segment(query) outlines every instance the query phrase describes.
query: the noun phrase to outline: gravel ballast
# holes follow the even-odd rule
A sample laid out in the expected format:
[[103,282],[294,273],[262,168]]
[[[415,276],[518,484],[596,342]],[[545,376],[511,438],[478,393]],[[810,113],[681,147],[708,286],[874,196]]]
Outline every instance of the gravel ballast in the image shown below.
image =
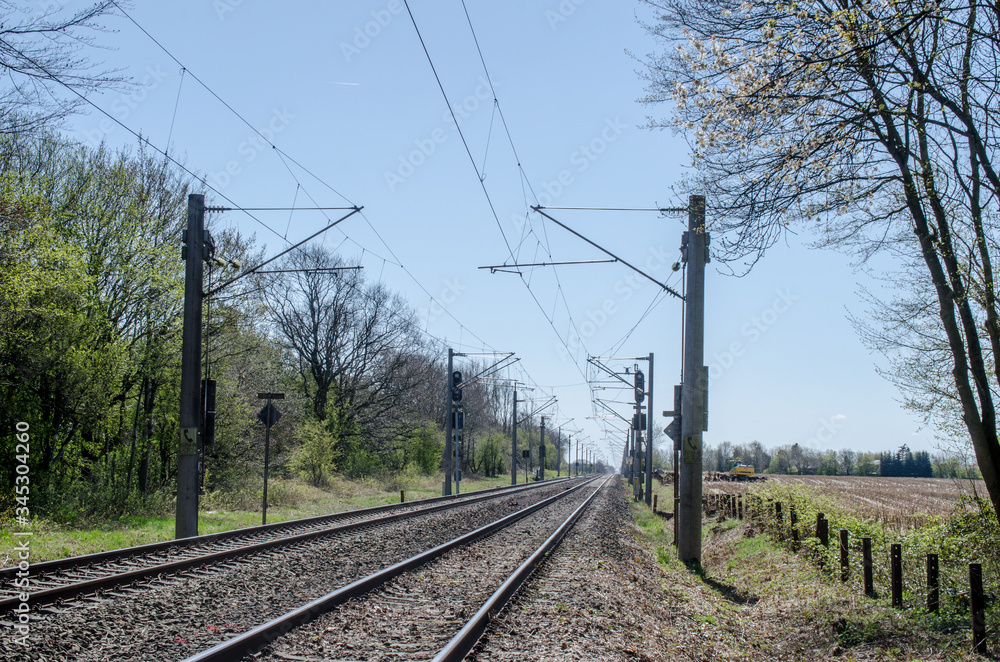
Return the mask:
[[34,660],[40,662],[95,661],[178,661],[206,649],[344,585],[565,489],[565,485],[493,500],[332,538],[290,547],[166,579],[158,583],[145,583],[134,589],[119,589],[96,602],[32,614],[28,652],[11,647],[0,651],[0,660]]

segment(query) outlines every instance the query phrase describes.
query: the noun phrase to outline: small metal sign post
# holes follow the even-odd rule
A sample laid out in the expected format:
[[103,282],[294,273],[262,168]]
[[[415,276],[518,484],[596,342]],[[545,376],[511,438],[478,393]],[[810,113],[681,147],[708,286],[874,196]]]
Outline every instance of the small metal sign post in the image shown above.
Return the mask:
[[271,426],[275,424],[280,418],[282,414],[272,403],[272,400],[280,400],[285,398],[285,393],[265,392],[257,395],[258,399],[266,399],[267,403],[258,414],[257,418],[265,425],[264,481],[263,486],[262,521],[262,525],[267,524],[267,496],[269,465],[269,437]]

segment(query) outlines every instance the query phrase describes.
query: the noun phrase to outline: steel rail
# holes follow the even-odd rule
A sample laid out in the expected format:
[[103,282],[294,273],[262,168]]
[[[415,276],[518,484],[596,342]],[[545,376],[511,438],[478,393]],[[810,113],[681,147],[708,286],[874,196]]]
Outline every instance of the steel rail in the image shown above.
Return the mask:
[[[158,564],[87,580],[68,583],[64,585],[30,592],[30,601],[36,605],[50,604],[59,600],[98,592],[167,574],[173,574],[193,568],[247,556],[268,550],[343,533],[367,527],[377,527],[403,520],[504,496],[514,491],[509,489],[499,494],[491,493],[459,500],[452,499],[448,502],[376,518],[347,523],[319,530],[289,536]],[[16,607],[21,601],[17,594],[0,599],[0,613]],[[537,483],[527,487],[522,486],[517,492],[539,487],[544,483]],[[556,481],[546,481],[551,485]],[[401,504],[389,504],[397,507]],[[369,513],[373,509],[364,509]]]
[[[352,510],[237,529],[221,532],[146,544],[142,545],[35,563],[30,564],[32,576],[104,562],[206,543],[210,543],[283,529],[290,529],[303,526],[310,526],[355,517],[363,517],[395,509],[410,508],[415,505],[422,505],[451,500],[453,501],[506,491],[513,493],[540,487],[545,483],[536,483],[529,485],[512,486],[508,485],[455,495],[442,496]],[[0,569],[0,580],[6,580],[15,576],[20,568],[13,566]]]
[[187,658],[182,662],[235,662],[262,650],[271,643],[296,627],[309,623],[325,613],[355,597],[365,594],[406,572],[426,564],[455,548],[472,543],[510,525],[539,510],[587,486],[592,480],[580,484],[486,525],[349,584],[292,611],[196,655]]
[[480,608],[466,624],[434,658],[432,662],[458,662],[464,659],[472,650],[488,626],[516,594],[526,580],[560,542],[579,517],[613,476],[609,476],[597,490],[574,511],[552,535],[522,564],[508,578]]

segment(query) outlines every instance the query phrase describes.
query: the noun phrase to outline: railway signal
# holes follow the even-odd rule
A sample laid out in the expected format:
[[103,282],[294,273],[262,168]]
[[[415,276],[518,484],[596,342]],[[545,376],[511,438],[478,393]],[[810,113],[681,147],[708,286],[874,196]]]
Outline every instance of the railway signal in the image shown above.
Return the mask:
[[203,445],[214,445],[215,439],[216,402],[217,384],[215,379],[203,379],[201,384],[202,422],[202,441]]
[[280,418],[282,414],[272,403],[272,400],[279,400],[285,398],[285,394],[276,392],[264,392],[258,394],[257,398],[267,400],[266,404],[258,414],[258,418],[265,426],[265,443],[264,466],[263,494],[262,503],[262,525],[266,524],[267,506],[267,499],[269,464],[269,443],[270,429]]
[[541,416],[540,429],[540,440],[539,459],[540,463],[539,476],[541,480],[545,480],[545,416]]

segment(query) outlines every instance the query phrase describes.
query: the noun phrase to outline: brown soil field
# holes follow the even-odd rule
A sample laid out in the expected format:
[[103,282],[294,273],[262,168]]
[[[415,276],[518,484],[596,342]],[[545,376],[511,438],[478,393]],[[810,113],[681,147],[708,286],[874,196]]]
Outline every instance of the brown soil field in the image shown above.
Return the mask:
[[704,483],[704,494],[741,493],[763,485],[801,485],[832,499],[859,518],[872,519],[893,528],[908,528],[926,522],[929,516],[947,517],[954,509],[962,496],[988,496],[983,481],[930,478],[907,478],[868,476],[796,476],[767,474],[767,481],[750,483],[708,480]]

